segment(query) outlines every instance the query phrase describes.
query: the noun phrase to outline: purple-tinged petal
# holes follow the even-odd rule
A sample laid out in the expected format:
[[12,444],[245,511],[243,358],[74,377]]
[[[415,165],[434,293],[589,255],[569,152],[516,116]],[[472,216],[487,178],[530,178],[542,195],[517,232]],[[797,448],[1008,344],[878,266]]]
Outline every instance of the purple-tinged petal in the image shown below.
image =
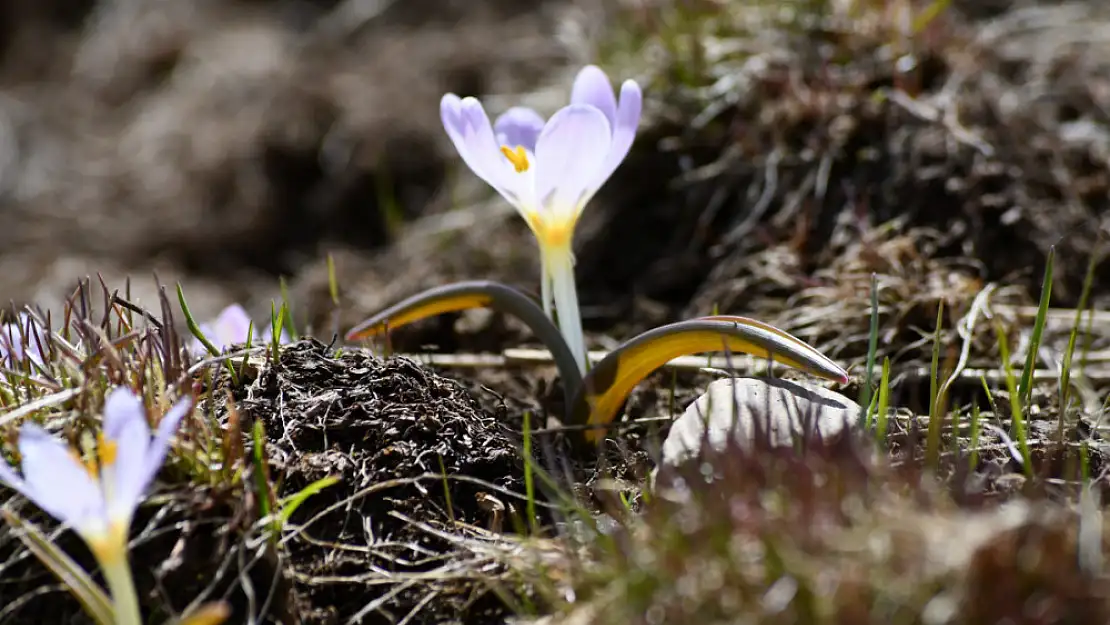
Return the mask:
[[26,312],[20,312],[18,319],[19,328],[15,329],[16,339],[20,344],[17,356],[20,360],[26,356],[34,363],[41,366],[43,362],[43,357],[40,348],[40,342],[46,342],[45,328],[39,325],[33,316]]
[[616,124],[617,110],[617,102],[612,84],[603,70],[594,65],[587,65],[578,72],[572,87],[571,104],[589,104],[601,111],[605,116],[611,127]]
[[0,329],[0,354],[3,358],[3,365],[14,369],[18,367],[23,355],[23,347],[19,329],[13,324],[4,324]]
[[106,438],[114,440],[118,439],[123,432],[137,423],[146,428],[149,438],[149,428],[146,421],[145,410],[141,398],[126,387],[116,387],[108,395],[104,404],[103,431]]
[[141,399],[126,388],[120,387],[113,390],[105,402],[103,428],[105,440],[104,444],[114,445],[114,460],[110,465],[102,466],[102,479],[109,482],[103,485],[109,497],[109,515],[116,519],[130,519],[150,479],[145,479],[146,460],[151,442],[151,435]]
[[500,115],[494,124],[494,130],[497,142],[501,145],[510,147],[523,146],[528,153],[535,153],[536,142],[544,126],[545,120],[541,115],[532,109],[525,107],[513,107]]
[[193,399],[187,396],[178,400],[163,416],[158,425],[153,439],[148,449],[143,472],[144,480],[143,490],[151,482],[162,466],[172,438],[176,432],[183,418],[193,410]]
[[446,131],[460,156],[471,170],[521,212],[533,203],[531,169],[523,175],[516,173],[509,161],[502,153],[489,120],[481,104],[477,99],[470,97],[460,99],[455,94],[446,94],[441,101],[441,117]]
[[456,148],[460,156],[470,169],[487,183],[496,188],[500,187],[499,170],[489,166],[493,155],[500,153],[492,127],[481,103],[472,97],[460,98],[453,94],[446,94],[441,100],[441,117],[446,131]]
[[100,487],[81,464],[71,455],[68,447],[35,424],[25,424],[21,429],[19,440],[19,449],[23,459],[22,467],[25,481],[26,494],[30,500],[52,516],[69,525],[82,534],[97,533],[105,529],[103,496]]
[[612,141],[606,161],[595,183],[594,191],[600,188],[609,178],[627,156],[633,144],[638,128],[642,112],[642,92],[638,84],[632,80],[626,80],[622,85],[619,105],[616,116],[616,121],[612,134]]
[[7,462],[0,458],[0,483],[29,499],[27,488],[24,481]]
[[545,126],[537,142],[536,163],[536,193],[547,210],[566,217],[580,208],[580,204],[591,189],[608,154],[611,140],[609,124],[603,113],[593,106],[584,104],[571,104],[555,113]]
[[218,347],[225,347],[235,344],[245,343],[252,321],[243,307],[236,303],[228,306],[221,311],[214,323],[216,336],[218,340],[214,341]]
[[42,360],[38,348],[37,341],[34,335],[36,328],[31,317],[26,312],[21,312],[16,320],[2,325],[2,336],[0,336],[0,353],[7,362],[3,363],[17,370],[26,355],[34,362],[41,364]]

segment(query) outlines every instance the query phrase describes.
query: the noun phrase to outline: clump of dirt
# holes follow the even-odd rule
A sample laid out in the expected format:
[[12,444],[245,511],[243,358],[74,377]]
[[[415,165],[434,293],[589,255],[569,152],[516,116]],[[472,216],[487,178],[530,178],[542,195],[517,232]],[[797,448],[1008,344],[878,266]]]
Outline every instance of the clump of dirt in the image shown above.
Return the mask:
[[286,539],[289,563],[307,623],[345,622],[356,614],[364,614],[363,623],[394,622],[412,612],[412,623],[462,622],[487,623],[507,610],[485,585],[497,571],[468,568],[454,559],[463,557],[455,524],[510,530],[522,507],[515,493],[524,493],[523,470],[519,444],[499,416],[486,412],[462,386],[403,358],[379,359],[359,350],[337,352],[310,338],[284,348],[278,363],[261,371],[257,380],[238,392],[241,411],[248,421],[260,420],[265,426],[270,475],[280,497],[290,496],[325,476],[339,477],[339,482],[308,499],[293,515]]

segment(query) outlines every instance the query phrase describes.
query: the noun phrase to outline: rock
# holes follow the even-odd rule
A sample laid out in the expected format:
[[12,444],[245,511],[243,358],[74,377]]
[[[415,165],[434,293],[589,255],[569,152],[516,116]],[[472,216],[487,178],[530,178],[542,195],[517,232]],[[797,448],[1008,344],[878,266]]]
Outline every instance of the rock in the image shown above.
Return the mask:
[[770,444],[779,447],[792,445],[795,438],[804,434],[815,437],[817,432],[826,440],[849,428],[857,428],[861,407],[846,396],[817,385],[774,378],[726,378],[712,382],[703,395],[689,405],[683,414],[674,423],[663,445],[661,464],[674,466],[682,463],[700,453],[707,423],[709,428],[708,443],[715,449],[723,449],[730,433],[745,448],[750,449],[757,433],[765,434]]

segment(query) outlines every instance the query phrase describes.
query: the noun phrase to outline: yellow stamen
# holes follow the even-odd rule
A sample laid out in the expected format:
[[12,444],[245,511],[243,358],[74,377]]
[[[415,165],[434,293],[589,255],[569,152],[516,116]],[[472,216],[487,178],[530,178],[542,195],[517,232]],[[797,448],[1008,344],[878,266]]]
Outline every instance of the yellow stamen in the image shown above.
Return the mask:
[[116,461],[118,449],[117,442],[106,438],[102,432],[98,434],[97,448],[100,467],[106,467],[114,465]]
[[526,152],[523,146],[518,145],[514,149],[507,146],[501,146],[501,151],[505,156],[513,165],[517,173],[522,173],[528,170],[530,165]]
[[74,459],[79,465],[83,467],[90,476],[95,480],[99,480],[99,467],[95,459],[96,458],[84,458],[77,449],[70,448],[69,453],[70,457]]

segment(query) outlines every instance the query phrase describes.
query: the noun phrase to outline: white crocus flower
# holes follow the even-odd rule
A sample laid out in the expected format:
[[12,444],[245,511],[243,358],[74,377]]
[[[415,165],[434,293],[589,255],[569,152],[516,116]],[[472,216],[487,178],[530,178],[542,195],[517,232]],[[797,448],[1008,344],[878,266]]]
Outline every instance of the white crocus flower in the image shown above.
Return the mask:
[[138,625],[142,622],[127,556],[129,529],[135,512],[164,460],[172,437],[181,421],[192,409],[192,398],[182,398],[162,418],[152,438],[141,399],[126,388],[117,388],[109,394],[105,403],[102,431],[98,439],[95,458],[83,459],[80,453],[35,424],[27,423],[21,427],[18,446],[22,461],[22,478],[7,463],[0,461],[0,482],[19,493],[57,519],[70,527],[89,545],[109,584],[119,624]]
[[546,121],[536,111],[522,107],[509,108],[492,126],[482,104],[473,97],[462,98],[447,93],[441,100],[441,116],[445,129],[467,166],[511,203],[526,220],[539,243],[542,265],[541,293],[545,312],[551,317],[554,302],[558,324],[581,370],[586,370],[586,355],[574,278],[573,233],[582,210],[629,153],[638,127],[642,108],[642,91],[635,81],[627,80],[621,85],[619,102],[607,75],[597,66],[587,66],[578,73],[572,89],[571,102]]

